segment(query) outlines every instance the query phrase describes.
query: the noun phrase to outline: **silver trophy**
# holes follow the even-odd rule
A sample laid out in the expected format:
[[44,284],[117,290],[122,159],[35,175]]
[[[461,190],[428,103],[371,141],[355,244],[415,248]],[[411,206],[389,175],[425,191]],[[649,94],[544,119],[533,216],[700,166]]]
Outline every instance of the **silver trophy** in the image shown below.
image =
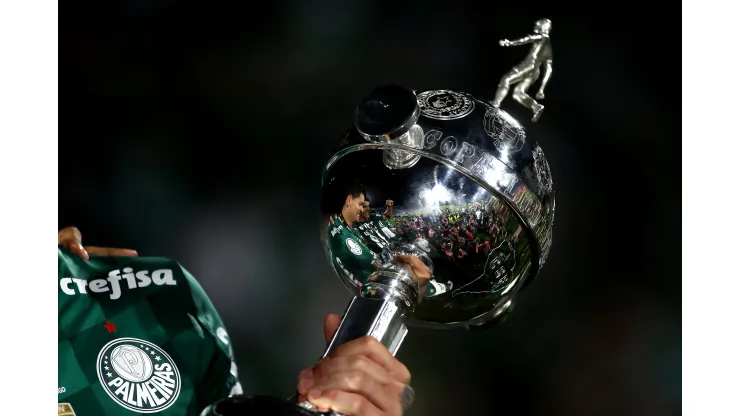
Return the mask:
[[[363,335],[375,336],[395,355],[410,328],[414,326],[437,328],[484,327],[499,321],[512,310],[516,296],[537,274],[547,258],[551,246],[555,204],[552,176],[542,149],[527,134],[522,125],[506,112],[462,92],[447,90],[414,91],[395,86],[384,86],[373,91],[357,108],[354,127],[343,135],[338,149],[325,165],[322,181],[322,237],[328,257],[337,274],[355,296],[324,356],[337,346]],[[311,404],[302,404],[311,411]]]
[[[450,328],[460,327],[481,328],[500,321],[513,309],[517,294],[539,273],[550,251],[555,209],[555,196],[550,170],[542,149],[527,133],[522,125],[498,106],[506,94],[503,88],[516,83],[514,98],[526,104],[526,89],[538,75],[520,64],[504,77],[494,106],[465,93],[451,90],[411,90],[393,85],[376,88],[356,108],[354,126],[341,136],[337,149],[323,168],[321,234],[328,259],[346,287],[355,295],[323,357],[342,344],[367,334],[376,338],[395,355],[411,327]],[[241,414],[317,414],[310,403],[288,403],[263,397],[235,403]],[[537,24],[541,34],[550,28],[541,21]],[[532,65],[548,62],[533,58]]]

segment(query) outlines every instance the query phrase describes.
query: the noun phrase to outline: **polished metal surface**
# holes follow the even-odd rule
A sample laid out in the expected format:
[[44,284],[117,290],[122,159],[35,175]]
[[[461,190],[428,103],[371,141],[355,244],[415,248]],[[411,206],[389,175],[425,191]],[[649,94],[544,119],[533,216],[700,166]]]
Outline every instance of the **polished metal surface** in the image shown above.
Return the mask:
[[[542,150],[519,122],[502,110],[462,92],[446,90],[412,91],[388,85],[375,91],[358,108],[354,126],[342,136],[337,150],[324,167],[322,181],[322,238],[330,261],[340,278],[356,296],[391,301],[405,309],[404,321],[410,325],[445,326],[478,325],[497,318],[512,305],[514,297],[540,270],[550,250],[554,217],[554,190],[549,167]],[[549,27],[543,24],[537,29],[546,34]],[[414,97],[415,103],[409,105],[409,97]],[[414,286],[418,291],[414,304]]]
[[[328,357],[331,351],[345,343],[364,336],[372,336],[387,347],[394,356],[408,333],[406,321],[411,318],[421,298],[420,291],[426,288],[433,271],[433,264],[426,254],[413,245],[395,242],[384,246],[383,251],[384,262],[372,273],[362,285],[352,282],[359,291],[349,304],[340,324],[321,358]],[[297,404],[302,408],[318,414],[317,410],[308,400]],[[348,272],[341,260],[341,255],[336,258],[336,265],[342,264],[341,272],[346,278]],[[351,254],[355,255],[355,246],[346,241]],[[386,201],[387,209],[392,205],[392,201]],[[332,411],[331,416],[343,416]]]
[[544,107],[528,94],[529,87],[540,78],[540,69],[544,71],[539,88],[535,96],[537,100],[544,100],[545,96],[544,91],[552,75],[552,63],[553,59],[551,41],[549,35],[553,25],[549,19],[542,19],[535,22],[534,33],[516,40],[502,40],[498,43],[504,47],[517,46],[531,44],[531,48],[525,58],[502,77],[492,103],[494,107],[499,108],[512,86],[514,87],[512,94],[514,100],[531,110],[533,114],[532,122],[536,122],[542,114]]

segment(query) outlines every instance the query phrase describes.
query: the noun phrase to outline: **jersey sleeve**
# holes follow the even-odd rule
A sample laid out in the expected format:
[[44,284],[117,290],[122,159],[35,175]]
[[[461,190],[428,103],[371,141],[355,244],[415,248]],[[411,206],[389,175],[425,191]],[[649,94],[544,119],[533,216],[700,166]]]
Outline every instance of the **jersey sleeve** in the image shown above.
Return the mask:
[[214,306],[200,284],[184,267],[180,266],[183,275],[188,282],[196,312],[196,319],[203,330],[205,336],[209,337],[213,342],[214,347],[211,356],[203,362],[205,376],[201,379],[197,389],[198,401],[204,415],[208,415],[212,404],[233,395],[242,394],[242,389],[238,379],[238,373],[234,358],[232,345],[224,325]]

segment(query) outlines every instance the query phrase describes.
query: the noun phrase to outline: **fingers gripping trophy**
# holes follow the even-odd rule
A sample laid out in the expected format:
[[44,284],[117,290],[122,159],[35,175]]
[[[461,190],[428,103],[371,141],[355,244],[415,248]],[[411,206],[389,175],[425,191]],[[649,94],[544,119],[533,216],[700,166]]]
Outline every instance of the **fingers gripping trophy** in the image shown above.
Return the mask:
[[[555,194],[549,167],[541,147],[528,134],[523,125],[499,107],[510,86],[515,85],[514,99],[534,110],[536,119],[542,110],[526,93],[528,87],[537,77],[539,64],[551,68],[548,32],[551,24],[545,19],[537,22],[535,35],[505,44],[536,43],[527,59],[504,76],[492,106],[464,92],[448,90],[412,90],[393,85],[376,88],[355,109],[354,126],[342,134],[334,154],[328,160],[322,172],[321,240],[329,260],[337,275],[354,295],[323,357],[347,342],[368,335],[378,339],[394,356],[412,327],[482,329],[500,321],[512,311],[518,293],[533,280],[543,266],[550,252],[555,209]],[[243,400],[235,414],[310,415],[321,413],[308,402],[296,398],[289,401],[260,397]],[[546,69],[546,80],[552,70]]]

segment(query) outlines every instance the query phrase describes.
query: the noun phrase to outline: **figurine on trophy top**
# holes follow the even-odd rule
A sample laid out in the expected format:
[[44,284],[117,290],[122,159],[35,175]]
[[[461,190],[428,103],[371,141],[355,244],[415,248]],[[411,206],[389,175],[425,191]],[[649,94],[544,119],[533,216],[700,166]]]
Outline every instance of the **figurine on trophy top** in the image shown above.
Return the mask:
[[520,104],[530,109],[533,113],[532,121],[536,123],[544,109],[544,105],[539,103],[527,93],[531,85],[540,78],[540,68],[544,67],[544,72],[539,89],[535,96],[537,100],[545,99],[544,90],[552,75],[552,48],[549,34],[552,27],[551,21],[547,19],[540,19],[535,24],[534,33],[517,40],[502,40],[498,43],[504,47],[533,44],[525,59],[516,65],[501,78],[495,97],[491,104],[498,109],[508,93],[510,88],[514,86],[512,97]]

